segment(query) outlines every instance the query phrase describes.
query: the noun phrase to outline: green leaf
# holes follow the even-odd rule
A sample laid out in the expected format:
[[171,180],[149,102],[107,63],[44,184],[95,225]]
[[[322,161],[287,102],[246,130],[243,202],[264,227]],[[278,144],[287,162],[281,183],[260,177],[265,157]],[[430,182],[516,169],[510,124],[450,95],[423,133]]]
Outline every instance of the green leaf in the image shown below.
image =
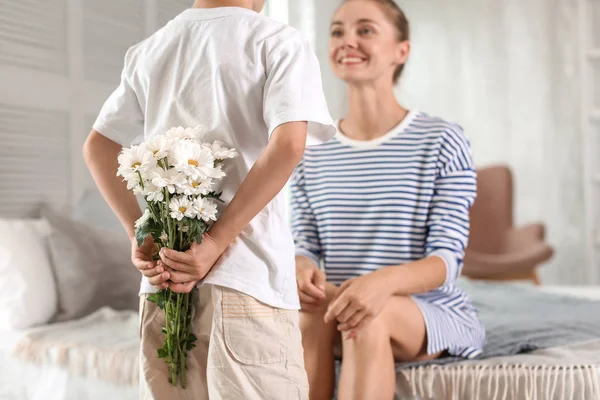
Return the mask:
[[201,243],[202,239],[202,235],[208,230],[208,225],[202,220],[195,219],[191,219],[189,222],[190,230],[190,238],[198,243]]
[[212,191],[205,195],[200,196],[203,198],[210,198],[223,202],[221,199],[222,192],[216,192]]
[[[166,220],[163,224],[163,221],[156,221],[152,216],[153,214],[151,213],[151,217],[147,219],[145,223],[141,226],[136,229],[135,233],[138,244],[140,246],[148,235],[152,235],[155,241],[158,241],[161,234],[165,229],[163,225],[166,225]],[[148,207],[151,207],[150,203]]]
[[156,242],[159,238],[162,232],[162,227],[152,226],[153,224],[148,223],[136,229],[135,234],[137,241],[138,247],[142,245],[145,239],[150,234]]
[[196,345],[195,342],[197,341],[197,337],[194,334],[190,333],[189,333],[185,341],[185,347],[188,351],[192,349],[197,346]]
[[164,347],[160,349],[158,349],[158,357],[161,358],[168,358],[169,356],[168,352]]
[[152,302],[157,303],[159,299],[160,292],[156,292],[158,293],[155,293],[148,295],[147,300]]
[[148,296],[148,300],[155,302],[160,309],[164,310],[165,301],[166,297],[166,293],[165,295],[166,290],[162,290],[158,292]]
[[186,350],[189,351],[196,347],[196,344],[194,343],[187,342],[186,345]]

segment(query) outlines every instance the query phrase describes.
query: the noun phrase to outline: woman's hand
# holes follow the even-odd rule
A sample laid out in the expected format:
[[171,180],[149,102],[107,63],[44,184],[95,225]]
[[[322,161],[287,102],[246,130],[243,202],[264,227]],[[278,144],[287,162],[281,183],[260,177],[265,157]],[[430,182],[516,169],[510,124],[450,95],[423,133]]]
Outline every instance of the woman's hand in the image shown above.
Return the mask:
[[302,311],[314,312],[322,307],[326,304],[326,274],[321,270],[309,259],[303,256],[296,256],[296,277],[301,306]]
[[338,324],[338,330],[342,331],[344,338],[348,340],[355,338],[358,332],[381,312],[394,292],[388,289],[386,277],[383,269],[344,282],[340,287],[336,296],[330,303],[324,318],[327,323],[337,318]]
[[196,283],[205,277],[223,253],[227,246],[224,246],[218,243],[207,233],[203,235],[200,245],[194,241],[188,251],[181,252],[165,248],[161,249],[160,256],[162,264],[170,274],[169,288],[173,291],[183,293],[188,293],[195,287]]

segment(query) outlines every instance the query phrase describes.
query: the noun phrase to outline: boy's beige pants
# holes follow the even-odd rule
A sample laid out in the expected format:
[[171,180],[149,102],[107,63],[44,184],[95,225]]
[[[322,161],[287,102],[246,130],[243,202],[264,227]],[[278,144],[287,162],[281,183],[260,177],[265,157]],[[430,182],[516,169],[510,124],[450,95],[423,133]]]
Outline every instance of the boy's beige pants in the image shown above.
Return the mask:
[[163,311],[154,303],[146,300],[147,294],[140,297],[141,338],[140,367],[140,400],[149,400],[308,400],[308,383],[303,360],[303,353],[297,311],[274,308],[238,291],[220,286],[206,284],[199,288],[198,293],[194,298],[195,312],[193,319],[193,332],[197,337],[196,347],[188,352],[186,378],[187,384],[185,389],[173,387],[168,381],[168,369],[163,359],[158,358],[157,349],[162,347],[164,338],[161,332],[164,321]]

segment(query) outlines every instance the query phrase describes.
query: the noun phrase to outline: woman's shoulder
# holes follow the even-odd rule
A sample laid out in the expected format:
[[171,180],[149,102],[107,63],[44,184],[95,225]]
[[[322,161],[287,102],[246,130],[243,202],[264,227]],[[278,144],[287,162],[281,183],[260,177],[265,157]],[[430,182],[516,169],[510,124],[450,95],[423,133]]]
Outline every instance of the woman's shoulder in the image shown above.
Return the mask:
[[431,115],[426,112],[422,111],[418,111],[414,117],[412,125],[421,129],[425,129],[433,131],[438,131],[441,133],[449,132],[450,133],[460,135],[464,135],[464,131],[461,125],[456,122],[451,121],[438,116]]
[[438,137],[441,142],[451,142],[469,145],[469,140],[464,130],[460,124],[437,116],[433,116],[423,111],[419,111],[413,120],[412,127],[416,132],[421,132]]

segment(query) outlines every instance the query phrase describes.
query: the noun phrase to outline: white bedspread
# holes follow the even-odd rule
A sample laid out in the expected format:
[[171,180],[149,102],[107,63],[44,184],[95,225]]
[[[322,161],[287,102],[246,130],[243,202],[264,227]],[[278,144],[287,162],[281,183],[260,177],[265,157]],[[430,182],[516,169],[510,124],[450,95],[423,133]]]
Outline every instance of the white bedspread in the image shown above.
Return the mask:
[[0,332],[0,400],[134,400],[138,398],[137,388],[139,335],[137,312],[119,312],[106,308],[80,320],[46,326],[22,332]]

